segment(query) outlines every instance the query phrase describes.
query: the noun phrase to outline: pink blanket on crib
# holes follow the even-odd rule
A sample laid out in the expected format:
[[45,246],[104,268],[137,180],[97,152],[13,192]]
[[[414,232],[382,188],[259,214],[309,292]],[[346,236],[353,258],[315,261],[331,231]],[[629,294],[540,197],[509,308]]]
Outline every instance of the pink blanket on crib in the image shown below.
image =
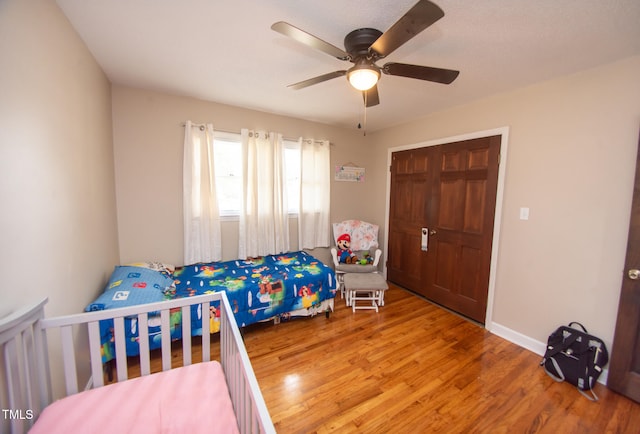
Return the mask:
[[109,434],[130,432],[145,433],[238,433],[237,423],[221,366],[217,361],[203,362],[110,385],[69,396],[51,404],[42,412],[30,433],[62,433],[66,434],[74,432],[97,433],[104,432]]

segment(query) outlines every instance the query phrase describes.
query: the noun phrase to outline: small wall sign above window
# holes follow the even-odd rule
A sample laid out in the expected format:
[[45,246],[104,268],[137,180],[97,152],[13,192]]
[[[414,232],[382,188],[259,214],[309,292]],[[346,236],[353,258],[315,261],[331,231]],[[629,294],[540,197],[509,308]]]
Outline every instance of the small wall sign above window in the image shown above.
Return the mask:
[[336,166],[335,171],[335,175],[334,179],[337,181],[360,182],[365,182],[365,168],[356,166],[352,163],[347,163],[347,164]]

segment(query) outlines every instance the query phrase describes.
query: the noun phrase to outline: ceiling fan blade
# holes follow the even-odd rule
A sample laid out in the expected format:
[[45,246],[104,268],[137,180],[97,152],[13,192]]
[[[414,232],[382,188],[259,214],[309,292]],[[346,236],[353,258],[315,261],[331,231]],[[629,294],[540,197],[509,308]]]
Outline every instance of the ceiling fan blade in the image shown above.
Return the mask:
[[322,75],[309,79],[293,84],[286,86],[296,90],[300,89],[316,84],[335,78],[346,75],[347,71],[343,70],[341,71],[336,71]]
[[387,56],[422,31],[444,16],[444,13],[440,7],[427,0],[420,0],[402,17],[390,28],[384,33],[371,45],[370,50],[374,51],[382,58]]
[[362,92],[364,101],[366,107],[371,107],[379,104],[380,103],[377,85],[374,85],[373,87],[367,90]]
[[391,62],[384,65],[381,69],[383,73],[390,75],[399,76],[447,84],[451,83],[459,76],[459,71],[446,69],[415,65],[400,63],[395,63]]
[[271,27],[271,29],[306,45],[342,60],[350,60],[350,55],[341,49],[318,38],[286,22],[281,21],[274,23]]

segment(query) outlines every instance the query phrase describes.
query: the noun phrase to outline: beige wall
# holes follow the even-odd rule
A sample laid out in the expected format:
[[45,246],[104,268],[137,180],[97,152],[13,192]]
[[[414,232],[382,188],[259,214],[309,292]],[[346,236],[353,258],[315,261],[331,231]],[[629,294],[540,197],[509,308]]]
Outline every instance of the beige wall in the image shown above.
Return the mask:
[[[0,5],[0,204],[0,270],[2,277],[0,288],[0,317],[30,302],[49,297],[46,314],[52,316],[81,312],[102,290],[112,269],[119,261],[112,138],[110,83],[85,46],[54,2],[37,0],[1,0]],[[61,371],[59,340],[52,335],[48,345],[54,356],[51,366],[56,397],[61,391]],[[80,382],[88,378],[87,370],[80,367]],[[86,343],[79,341],[77,351],[86,351]]]
[[[386,171],[388,149],[396,147],[508,126],[509,140],[495,287],[493,295],[493,317],[488,326],[534,349],[559,325],[574,320],[583,322],[591,332],[601,336],[610,347],[613,337],[623,269],[640,122],[640,57],[634,57],[620,62],[502,94],[371,135],[378,157],[376,174]],[[384,197],[376,197],[377,220],[385,217]],[[530,220],[524,221],[519,219],[519,207],[530,207]]]
[[[352,162],[369,170],[375,157],[367,146],[366,138],[357,129],[347,130],[316,123],[194,99],[129,88],[115,85],[113,89],[113,114],[120,253],[122,261],[158,260],[183,265],[182,164],[182,155],[184,132],[182,125],[187,119],[198,123],[211,122],[216,130],[238,132],[243,128],[260,129],[281,132],[286,138],[311,137],[331,140],[331,166]],[[371,190],[372,179],[368,177],[364,183],[338,182],[331,180],[332,222],[350,218],[373,219],[376,214],[375,197],[383,192]],[[237,221],[223,221],[223,259],[237,258]],[[297,248],[297,227],[294,219],[292,226],[293,249]],[[374,222],[382,224],[382,219]]]
[[0,267],[2,275],[0,315],[5,314],[29,300],[49,296],[47,311],[51,315],[79,312],[100,292],[112,267],[118,263],[117,227],[112,139],[110,83],[65,17],[54,2],[34,0],[11,0],[0,2],[0,193],[2,207],[0,218]]

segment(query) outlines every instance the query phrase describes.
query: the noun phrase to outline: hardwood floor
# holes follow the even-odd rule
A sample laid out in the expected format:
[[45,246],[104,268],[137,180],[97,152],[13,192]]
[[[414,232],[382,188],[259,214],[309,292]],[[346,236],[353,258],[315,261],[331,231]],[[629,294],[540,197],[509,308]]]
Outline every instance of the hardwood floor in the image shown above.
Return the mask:
[[335,311],[328,319],[323,317],[296,319],[278,324],[264,323],[245,328],[245,343],[272,419],[279,433],[365,432],[372,433],[640,433],[640,405],[598,384],[595,389],[600,402],[589,402],[570,384],[553,382],[539,365],[539,356],[490,333],[481,327],[391,284],[381,311],[351,311],[338,296]]
[[364,432],[396,433],[441,432],[480,432],[627,433],[640,432],[640,406],[598,384],[595,390],[601,401],[591,403],[569,384],[553,382],[539,365],[540,357],[488,332],[484,329],[392,285],[380,311],[357,311],[354,315],[338,296],[335,311],[330,318],[297,319],[276,325],[260,324],[245,331],[245,343],[277,431],[281,433]]

